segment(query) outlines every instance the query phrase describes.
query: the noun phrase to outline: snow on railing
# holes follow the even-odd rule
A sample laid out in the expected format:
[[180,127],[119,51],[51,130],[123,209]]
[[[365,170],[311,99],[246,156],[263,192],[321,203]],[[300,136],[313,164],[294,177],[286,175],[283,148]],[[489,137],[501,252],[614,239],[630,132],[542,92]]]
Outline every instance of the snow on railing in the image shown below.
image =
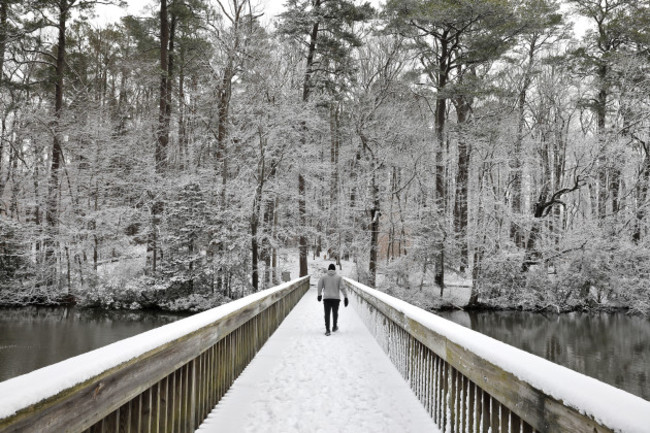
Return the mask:
[[605,432],[650,433],[650,402],[604,383],[526,352],[444,319],[405,302],[346,278],[346,284],[352,293],[351,302],[370,330],[442,431],[447,432],[498,432],[502,433],[555,432],[598,433]]
[[135,336],[0,383],[0,432],[149,432],[194,432],[277,327],[309,288],[309,277],[304,277]]

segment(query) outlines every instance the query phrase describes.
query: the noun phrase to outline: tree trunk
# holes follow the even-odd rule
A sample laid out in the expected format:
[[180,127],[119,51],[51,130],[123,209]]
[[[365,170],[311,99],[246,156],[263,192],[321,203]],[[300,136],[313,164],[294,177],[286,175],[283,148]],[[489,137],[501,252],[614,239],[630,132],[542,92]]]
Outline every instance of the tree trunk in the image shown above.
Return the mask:
[[168,115],[169,95],[168,93],[169,89],[168,82],[169,78],[169,53],[170,31],[167,6],[167,0],[161,0],[160,15],[160,76],[159,99],[159,114],[155,154],[156,172],[161,173],[164,171],[167,159],[167,149],[169,137],[169,119]]
[[376,278],[378,258],[378,245],[380,216],[380,207],[379,190],[376,178],[376,170],[373,169],[371,189],[372,193],[372,201],[373,205],[370,212],[370,216],[371,220],[369,226],[371,236],[370,243],[369,266],[369,279],[368,284],[371,288],[376,286]]
[[220,163],[222,184],[221,195],[221,200],[222,208],[226,209],[226,190],[228,175],[228,163],[226,155],[227,151],[226,142],[228,138],[228,130],[229,108],[231,97],[233,72],[234,68],[232,59],[229,59],[228,63],[225,69],[220,89],[218,115],[217,150],[216,158],[219,165]]
[[184,51],[181,46],[179,63],[178,84],[178,149],[177,162],[179,170],[184,170],[186,167],[186,163],[189,163],[188,154],[188,142],[186,122],[185,83]]
[[[4,69],[4,58],[6,50],[7,30],[7,1],[2,1],[0,4],[0,88],[3,88],[3,81],[2,81]],[[2,116],[2,130],[0,136],[0,197],[3,197],[6,182],[3,173],[4,147],[6,132],[6,127],[7,111],[5,111]],[[5,212],[5,208],[0,208],[0,213]],[[10,170],[10,166],[8,166],[8,170]],[[9,175],[5,178],[8,179]]]
[[[158,127],[156,133],[155,164],[156,172],[159,176],[167,170],[169,136],[171,113],[171,92],[172,88],[171,73],[173,62],[171,55],[173,48],[173,32],[176,18],[172,17],[172,24],[170,29],[167,0],[162,0],[160,10],[160,74]],[[151,196],[154,201],[152,205],[152,225],[147,246],[147,267],[154,276],[158,267],[158,263],[162,258],[158,236],[158,230],[164,209],[164,202],[155,193]]]
[[[9,154],[9,164],[7,164],[7,173],[5,176],[3,173],[4,149],[4,145],[6,138],[7,132],[6,119],[7,121],[6,112],[2,118],[2,122],[0,134],[0,197],[3,197],[7,181],[8,181],[11,175],[11,147],[8,148]],[[7,209],[0,207],[0,215],[6,214]],[[0,69],[0,76],[2,71]]]
[[[329,212],[330,220],[328,225],[329,231],[327,240],[331,242],[333,235],[338,239],[334,254],[338,263],[340,260],[340,250],[341,252],[340,236],[335,235],[340,232],[338,217],[339,209],[338,205],[339,161],[339,135],[338,112],[338,106],[334,103],[330,103],[330,134],[331,138],[330,143],[330,162],[331,166],[330,195]],[[328,243],[330,250],[332,249],[331,243]],[[331,251],[327,251],[329,252],[331,256]]]
[[596,110],[598,131],[599,149],[600,155],[598,159],[598,215],[598,219],[604,219],[607,214],[608,188],[608,176],[607,159],[605,154],[606,140],[605,136],[606,118],[607,93],[605,81],[607,77],[607,66],[601,65],[598,70],[598,76],[600,89],[597,97]]
[[272,238],[274,241],[274,245],[272,251],[272,258],[271,262],[272,272],[272,280],[273,284],[278,283],[279,279],[277,267],[277,248],[275,247],[275,243],[277,235],[278,215],[278,198],[276,197],[273,201],[273,219]]
[[298,174],[298,205],[300,234],[299,237],[299,275],[300,277],[308,275],[307,256],[307,251],[308,247],[307,242],[307,238],[304,234],[306,229],[306,211],[305,188],[305,180],[303,174]]
[[[439,218],[443,221],[440,225],[443,231],[446,230],[444,222],[446,218],[446,174],[444,158],[444,138],[446,118],[446,110],[447,100],[442,96],[437,97],[435,111],[436,151],[436,163],[435,184],[436,194],[435,201]],[[437,85],[439,94],[444,91],[448,81],[449,53],[448,43],[445,32],[440,41],[440,69],[438,74]],[[440,287],[442,296],[444,288],[444,251],[445,247],[444,238],[441,233],[439,241],[435,245],[437,252],[434,281]]]
[[258,271],[259,253],[258,240],[257,236],[258,228],[258,216],[254,213],[251,217],[250,225],[251,229],[251,248],[252,258],[251,262],[252,272],[251,279],[254,292],[257,292],[259,288],[259,275]]
[[253,207],[250,218],[251,233],[252,273],[252,285],[255,292],[259,291],[259,267],[260,247],[258,237],[259,222],[260,222],[263,194],[266,172],[265,150],[267,143],[265,138],[260,131],[259,138],[259,148],[260,154],[258,162],[256,175],[257,179],[257,186],[255,192],[253,203]]
[[[265,264],[265,270],[263,280],[264,289],[270,287],[272,282],[272,243],[268,240],[273,238],[274,230],[273,223],[275,216],[275,205],[274,207],[275,200],[269,197],[265,199],[263,224],[264,230],[268,233],[261,247],[261,257]],[[274,176],[274,169],[270,172],[269,177]]]
[[650,187],[650,156],[648,153],[647,144],[644,144],[644,157],[641,169],[639,175],[637,191],[637,202],[636,219],[632,239],[635,244],[639,244],[643,238],[645,230],[645,226],[644,222],[646,214],[646,209]]
[[[57,234],[58,218],[59,177],[63,159],[60,132],[60,122],[62,114],[63,104],[63,92],[65,65],[66,35],[66,27],[69,9],[67,0],[60,0],[59,7],[58,38],[56,62],[55,107],[54,134],[51,154],[50,177],[48,187],[48,193],[46,211],[46,221],[49,231],[46,236],[45,249],[46,268],[53,266],[55,243],[55,239]],[[48,277],[48,284],[55,282]],[[50,270],[54,271],[54,266]]]
[[[528,53],[528,63],[524,74],[522,87],[519,93],[517,103],[518,116],[517,123],[517,131],[514,146],[512,159],[510,161],[512,193],[511,198],[513,216],[517,219],[521,217],[523,212],[522,205],[522,150],[525,122],[525,109],[527,97],[527,92],[532,82],[531,78],[536,49],[536,38],[530,42]],[[519,222],[511,222],[510,235],[516,246],[520,248],[524,246],[524,237],[522,228]]]
[[[470,147],[460,131],[458,141],[458,170],[456,180],[456,190],[454,216],[455,230],[457,238],[460,244],[460,272],[464,275],[469,265],[469,249],[467,232],[468,222],[468,185],[469,181]],[[456,101],[456,108],[459,126],[467,122],[470,110],[470,106],[467,100],[463,96]]]
[[[308,244],[307,238],[304,233],[306,228],[306,184],[303,174],[299,172],[298,179],[298,205],[300,229],[299,242],[299,277],[306,276],[308,272],[307,254]],[[311,78],[313,71],[314,60],[320,22],[318,21],[313,24],[311,32],[306,61],[306,68],[303,85],[303,92],[302,99],[304,103],[308,102],[312,86]],[[313,6],[315,11],[320,10],[321,0],[315,0]],[[306,137],[302,136],[301,143],[304,149],[306,145]]]
[[4,0],[0,2],[0,87],[4,84],[2,80],[3,76],[4,68],[4,58],[6,50],[6,44],[8,33],[7,29],[8,9],[8,0]]

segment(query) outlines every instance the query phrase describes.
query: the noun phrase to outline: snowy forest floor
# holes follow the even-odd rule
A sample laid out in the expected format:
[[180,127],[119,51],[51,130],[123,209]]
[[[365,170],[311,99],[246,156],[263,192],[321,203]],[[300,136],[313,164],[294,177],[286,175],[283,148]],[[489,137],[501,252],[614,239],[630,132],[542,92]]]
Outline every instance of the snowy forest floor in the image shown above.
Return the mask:
[[226,431],[230,433],[257,432],[311,433],[402,432],[437,432],[437,428],[408,386],[361,321],[352,304],[347,309],[341,306],[339,314],[339,331],[324,337],[323,305],[316,300],[316,278],[312,278],[310,289],[259,352],[197,431],[203,433]]

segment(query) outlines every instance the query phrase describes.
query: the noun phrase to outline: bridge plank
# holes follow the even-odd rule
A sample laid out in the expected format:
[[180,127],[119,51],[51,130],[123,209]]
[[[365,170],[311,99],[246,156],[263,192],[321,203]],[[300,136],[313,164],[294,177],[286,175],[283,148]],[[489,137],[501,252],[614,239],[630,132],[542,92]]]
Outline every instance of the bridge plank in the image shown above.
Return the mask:
[[520,433],[521,429],[521,420],[516,414],[512,413],[511,416],[511,432],[516,433]]
[[129,433],[129,425],[130,421],[129,417],[130,413],[129,408],[131,407],[127,404],[122,406],[119,411],[118,430],[119,433]]
[[[118,433],[117,430],[119,425],[117,421],[119,417],[119,412],[114,412],[105,418],[103,425],[103,431],[106,433]],[[119,411],[119,408],[116,410]]]

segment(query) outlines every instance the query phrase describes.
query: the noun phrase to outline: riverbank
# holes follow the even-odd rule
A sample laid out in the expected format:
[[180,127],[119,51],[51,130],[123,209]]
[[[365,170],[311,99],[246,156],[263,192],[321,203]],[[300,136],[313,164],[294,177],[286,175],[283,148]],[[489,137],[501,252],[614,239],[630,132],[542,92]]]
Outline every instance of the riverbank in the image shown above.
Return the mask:
[[480,293],[478,302],[470,303],[471,293],[471,286],[465,285],[449,285],[443,291],[441,296],[439,286],[424,286],[420,288],[407,288],[394,285],[387,285],[383,283],[379,290],[431,312],[462,310],[469,311],[523,311],[537,313],[555,313],[559,314],[576,312],[593,313],[624,313],[630,315],[642,317],[650,317],[650,309],[633,299],[601,298],[594,292],[581,299],[569,298],[560,298],[554,293],[549,294],[545,297],[541,294],[511,293],[506,296],[498,296],[490,297],[490,294]]
[[[450,272],[445,277],[446,288],[441,293],[440,288],[416,273],[409,274],[408,280],[381,273],[377,274],[377,289],[428,311],[468,310],[477,311],[521,311],[562,313],[577,312],[619,312],[646,317],[650,317],[650,302],[642,302],[630,296],[624,290],[604,292],[592,286],[585,287],[580,290],[565,289],[558,279],[552,280],[544,274],[548,284],[535,283],[522,288],[514,285],[522,282],[512,281],[499,285],[494,282],[486,284],[479,288],[478,302],[470,302],[473,282]],[[203,282],[192,285],[174,283],[173,278],[169,281],[160,282],[134,271],[137,267],[130,259],[123,263],[111,263],[102,267],[101,272],[102,277],[83,290],[63,291],[57,294],[44,289],[32,288],[21,290],[0,290],[0,307],[41,306],[72,306],[109,310],[151,310],[169,312],[194,313],[210,309],[252,293],[252,287],[231,287],[228,291],[229,297]],[[285,272],[293,279],[299,275],[297,256],[285,251],[280,257],[276,279]],[[326,272],[327,266],[333,261],[324,257],[310,257],[309,266],[313,285]],[[359,281],[364,281],[366,276],[353,261],[341,261],[338,274]]]
[[10,294],[0,292],[0,308],[45,307],[75,307],[91,309],[123,311],[130,311],[147,310],[178,313],[194,313],[207,310],[231,301],[232,299],[220,294],[205,290],[194,293],[179,293],[179,291],[161,289],[153,287],[146,287],[138,289],[128,287],[122,290],[91,290],[81,293],[59,293],[61,294],[31,292],[27,293],[18,293],[14,292]]

